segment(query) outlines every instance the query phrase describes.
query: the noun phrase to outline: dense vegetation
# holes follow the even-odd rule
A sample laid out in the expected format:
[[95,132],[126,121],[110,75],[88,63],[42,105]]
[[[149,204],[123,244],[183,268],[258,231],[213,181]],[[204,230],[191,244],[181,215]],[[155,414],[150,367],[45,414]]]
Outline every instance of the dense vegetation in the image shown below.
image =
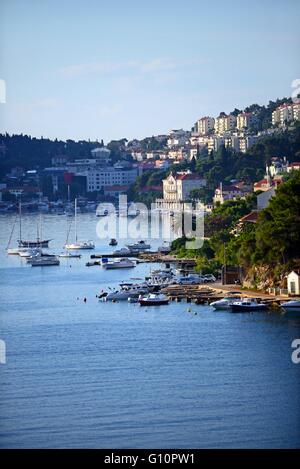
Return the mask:
[[[300,258],[300,171],[295,171],[286,181],[278,187],[276,194],[271,200],[267,208],[260,212],[257,223],[246,223],[240,232],[236,233],[234,229],[239,219],[256,207],[255,196],[250,196],[244,200],[229,201],[218,207],[205,219],[205,235],[206,239],[202,248],[194,251],[186,251],[185,246],[185,239],[181,238],[173,242],[172,248],[176,254],[183,257],[188,256],[197,258],[197,269],[206,272],[216,272],[226,260],[227,264],[243,266],[254,286],[264,280],[270,283],[281,283],[285,273],[298,265]],[[265,279],[260,278],[261,272],[264,272]]]

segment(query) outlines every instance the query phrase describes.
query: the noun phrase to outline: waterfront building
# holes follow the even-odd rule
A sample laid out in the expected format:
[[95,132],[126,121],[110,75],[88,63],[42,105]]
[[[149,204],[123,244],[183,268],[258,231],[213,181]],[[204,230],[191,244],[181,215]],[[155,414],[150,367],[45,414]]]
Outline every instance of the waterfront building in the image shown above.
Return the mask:
[[297,271],[293,271],[288,274],[287,278],[287,282],[288,294],[293,296],[300,295],[300,272],[299,270]]
[[187,171],[185,172],[180,172],[175,174],[171,173],[169,175],[166,179],[163,180],[163,199],[156,199],[156,207],[164,209],[173,209],[177,210],[182,208],[184,203],[188,200],[190,193],[193,189],[198,189],[206,186],[206,180],[200,176]]

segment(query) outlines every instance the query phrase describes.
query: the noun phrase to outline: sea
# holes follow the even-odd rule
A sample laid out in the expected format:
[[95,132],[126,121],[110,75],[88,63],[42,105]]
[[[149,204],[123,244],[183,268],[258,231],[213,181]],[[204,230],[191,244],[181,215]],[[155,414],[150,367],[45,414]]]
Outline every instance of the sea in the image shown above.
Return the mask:
[[[209,306],[173,302],[166,306],[141,308],[138,304],[101,302],[96,295],[118,286],[121,281],[140,281],[157,265],[144,263],[131,270],[105,270],[100,266],[86,267],[91,251],[82,252],[82,259],[61,259],[60,266],[33,268],[18,256],[7,256],[6,249],[16,215],[0,214],[0,338],[6,349],[6,363],[0,363],[0,448],[300,448],[300,365],[292,362],[292,342],[300,336],[300,318],[289,318],[279,313],[244,313],[216,312]],[[43,214],[43,236],[51,239],[49,252],[60,253],[65,242],[70,218],[64,215]],[[111,252],[107,239],[99,239],[95,230],[99,221],[93,212],[78,214],[78,234],[81,239],[93,239],[96,245],[95,252]],[[22,237],[35,239],[39,218],[34,214],[24,214],[22,218]],[[11,247],[16,247],[17,227],[11,238]],[[150,242],[154,249],[162,242],[157,239]],[[119,239],[118,249],[126,244],[126,239]]]

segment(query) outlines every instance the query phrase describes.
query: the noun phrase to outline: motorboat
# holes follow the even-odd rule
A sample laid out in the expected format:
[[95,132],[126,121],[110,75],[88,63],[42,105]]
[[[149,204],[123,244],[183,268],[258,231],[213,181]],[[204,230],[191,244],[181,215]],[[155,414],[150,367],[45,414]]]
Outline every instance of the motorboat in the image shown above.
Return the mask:
[[128,288],[122,288],[121,286],[121,290],[108,293],[106,297],[105,298],[106,301],[120,301],[124,300],[126,301],[130,298],[134,298],[138,299],[140,296],[148,293],[148,288],[142,286],[136,285],[137,286],[132,286]]
[[118,243],[116,239],[114,238],[112,238],[109,243],[110,246],[116,246]]
[[241,300],[241,298],[239,297],[225,297],[225,298],[215,301],[209,304],[216,310],[231,310],[231,309],[233,302],[236,302]]
[[136,251],[140,252],[144,250],[149,250],[151,247],[149,243],[148,245],[145,241],[141,240],[136,243],[125,245],[132,251]]
[[39,256],[35,257],[37,258],[32,259],[30,263],[32,267],[39,266],[56,266],[60,264],[60,262],[58,258],[54,256],[55,257],[51,257],[47,256],[45,257]]
[[42,250],[40,248],[32,249],[34,248],[31,248],[22,250],[19,251],[19,256],[25,258],[35,257],[36,256],[41,254]]
[[238,301],[234,301],[231,306],[232,312],[262,311],[266,311],[267,309],[267,305],[263,303],[259,303],[255,298],[243,298],[242,300]]
[[164,242],[162,246],[158,247],[158,252],[162,254],[169,254],[171,250],[171,247],[169,243],[165,242]]
[[66,244],[64,247],[69,250],[90,250],[95,249],[95,245],[93,241],[89,240],[90,241],[77,241],[74,243]]
[[73,253],[67,251],[62,253],[57,257],[64,258],[81,258],[81,254]]
[[285,302],[281,303],[281,307],[286,313],[295,312],[300,312],[300,300],[292,300]]
[[149,293],[151,294],[149,294],[145,296],[141,296],[138,301],[141,307],[142,306],[153,306],[166,305],[170,302],[167,296],[163,294]]
[[117,256],[119,255],[120,256],[129,256],[133,255],[133,254],[131,250],[127,248],[123,248],[116,250],[112,253]]
[[69,231],[68,233],[66,243],[64,247],[65,249],[70,250],[90,250],[95,249],[95,245],[93,241],[89,240],[90,241],[78,241],[77,232],[77,199],[75,199],[75,215],[74,213],[75,221],[75,239],[74,243],[68,243],[68,241]]
[[102,267],[107,270],[116,269],[129,268],[133,268],[137,265],[135,263],[127,258],[122,258],[119,260],[112,261],[110,262],[104,262],[102,263]]

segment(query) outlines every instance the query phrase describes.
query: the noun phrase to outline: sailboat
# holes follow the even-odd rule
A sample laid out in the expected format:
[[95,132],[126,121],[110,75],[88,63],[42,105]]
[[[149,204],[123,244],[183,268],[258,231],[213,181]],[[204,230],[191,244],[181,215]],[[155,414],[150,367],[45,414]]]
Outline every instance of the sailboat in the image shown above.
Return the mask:
[[75,199],[75,242],[69,244],[67,240],[66,244],[64,245],[64,249],[70,250],[74,250],[93,249],[95,248],[94,242],[90,240],[88,241],[78,241],[77,232],[77,199]]
[[22,218],[21,201],[19,204],[19,213],[20,239],[18,240],[18,244],[19,248],[48,248],[49,242],[52,240],[48,239],[44,240],[40,238],[41,234],[41,227],[40,230],[40,234],[38,233],[36,241],[26,240],[22,240]]

